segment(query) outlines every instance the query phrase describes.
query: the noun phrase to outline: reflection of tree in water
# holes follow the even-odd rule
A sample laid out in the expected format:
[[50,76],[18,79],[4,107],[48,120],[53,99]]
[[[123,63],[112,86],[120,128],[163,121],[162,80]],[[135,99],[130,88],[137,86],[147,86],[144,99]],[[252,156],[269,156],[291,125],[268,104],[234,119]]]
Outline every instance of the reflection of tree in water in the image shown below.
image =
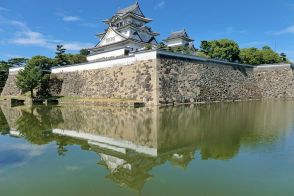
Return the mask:
[[140,193],[144,186],[146,182],[152,178],[152,177],[149,173],[154,167],[163,164],[164,161],[159,157],[153,157],[149,156],[129,150],[125,154],[101,148],[96,146],[92,146],[92,150],[96,152],[101,158],[101,160],[98,164],[103,166],[109,170],[109,174],[105,177],[116,183],[120,186],[136,191],[138,193]]
[[187,146],[193,146],[201,152],[202,159],[215,159],[224,160],[233,158],[239,151],[241,145],[257,147],[260,143],[270,145],[284,134],[284,132],[292,122],[291,117],[293,117],[294,105],[288,102],[244,102],[246,103],[222,104],[216,104],[199,106],[191,108],[185,107],[172,107],[162,108],[160,112],[158,144],[160,151],[167,151],[174,148],[181,148]]
[[0,107],[0,134],[7,135],[5,134],[9,134],[10,128],[4,115]]
[[50,143],[55,141],[57,145],[57,151],[59,155],[64,155],[67,150],[65,147],[69,145],[78,144],[84,149],[88,149],[88,145],[87,142],[68,137],[62,136],[57,135],[52,133],[52,126],[62,122],[63,121],[62,117],[61,112],[58,108],[48,107],[34,107],[32,108],[26,108],[21,110],[22,114],[16,123],[17,125],[17,129],[26,140],[33,144],[42,145]]
[[[64,155],[67,145],[78,144],[82,149],[95,151],[102,158],[99,164],[106,167],[110,171],[106,177],[121,186],[140,192],[147,181],[152,178],[150,171],[155,167],[168,162],[179,168],[186,169],[199,151],[203,160],[210,159],[225,160],[230,159],[237,155],[242,145],[257,148],[260,143],[270,145],[283,135],[287,127],[293,124],[292,120],[294,108],[294,104],[280,103],[269,103],[249,102],[234,104],[215,104],[188,108],[184,107],[169,107],[156,110],[148,110],[148,112],[137,110],[82,108],[46,108],[38,107],[31,110],[22,109],[22,115],[17,122],[17,128],[28,141],[35,144],[45,144],[56,141],[59,155]],[[130,149],[117,143],[110,143],[107,149],[107,142],[101,147],[93,145],[89,147],[87,139],[76,139],[69,137],[52,134],[52,128],[57,129],[70,130],[77,134],[91,134],[95,136],[102,136],[129,142],[140,146],[147,147],[157,150],[157,155],[149,156],[134,149]],[[124,149],[127,153],[117,152],[113,149]]]

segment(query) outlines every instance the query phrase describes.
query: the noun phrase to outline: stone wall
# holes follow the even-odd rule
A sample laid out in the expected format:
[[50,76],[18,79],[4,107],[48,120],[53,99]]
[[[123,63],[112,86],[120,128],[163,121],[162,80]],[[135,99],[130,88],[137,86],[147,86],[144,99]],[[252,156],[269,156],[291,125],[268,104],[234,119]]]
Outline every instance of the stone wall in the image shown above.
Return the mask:
[[254,70],[254,76],[261,93],[263,99],[264,98],[293,98],[294,96],[294,73],[292,69],[288,67],[282,67],[278,68],[274,68],[260,69],[258,68]]
[[147,61],[139,61],[129,65],[123,66],[99,69],[70,72],[66,72],[56,73],[51,75],[51,92],[53,95],[68,96],[93,97],[100,98],[109,98],[130,99],[152,104],[156,102],[156,60],[149,60]]
[[159,88],[159,104],[186,103],[200,102],[223,101],[245,100],[254,99],[279,98],[294,98],[294,77],[292,69],[286,66],[273,69],[269,68],[265,69],[257,69],[235,64],[226,63],[209,62],[194,60],[168,56],[160,56],[158,62]]
[[158,64],[159,84],[159,103],[163,104],[176,103],[202,102],[245,99],[252,98],[261,98],[261,93],[254,78],[252,69],[247,69],[243,67],[224,65],[212,63],[207,63],[199,61],[182,59],[169,57],[161,57]]
[[[59,96],[72,96],[108,99],[129,99],[143,102],[148,105],[156,105],[203,102],[224,101],[276,98],[294,98],[294,77],[293,70],[288,65],[265,66],[261,66],[257,68],[250,66],[205,59],[198,57],[179,54],[162,51],[151,51],[143,53],[138,53],[137,55],[114,60],[104,61],[69,67],[53,69],[50,82],[50,91],[52,95]],[[9,74],[9,76],[1,96],[20,95],[21,91],[15,86],[15,73]]]
[[7,79],[6,82],[6,83],[1,94],[1,96],[16,96],[21,95],[21,90],[17,87],[15,82],[16,78],[16,75],[14,74],[9,74]]

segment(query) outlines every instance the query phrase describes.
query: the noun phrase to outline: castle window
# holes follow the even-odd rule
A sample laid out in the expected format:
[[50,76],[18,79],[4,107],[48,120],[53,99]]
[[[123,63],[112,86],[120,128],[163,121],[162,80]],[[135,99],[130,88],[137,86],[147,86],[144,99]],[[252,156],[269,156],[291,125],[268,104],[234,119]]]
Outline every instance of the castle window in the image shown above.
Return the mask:
[[117,25],[117,27],[119,27],[123,26],[123,22],[119,22]]
[[106,43],[110,43],[115,41],[115,37],[111,37],[106,39]]

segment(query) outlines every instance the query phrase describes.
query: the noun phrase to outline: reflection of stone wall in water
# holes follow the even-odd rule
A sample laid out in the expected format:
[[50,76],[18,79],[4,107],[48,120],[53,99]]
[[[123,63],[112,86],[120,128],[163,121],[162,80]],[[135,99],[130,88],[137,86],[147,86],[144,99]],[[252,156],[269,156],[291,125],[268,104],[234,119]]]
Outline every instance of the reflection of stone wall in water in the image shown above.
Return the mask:
[[149,147],[157,147],[156,142],[157,133],[155,128],[156,124],[155,115],[156,108],[148,108],[128,109],[110,108],[66,107],[62,107],[60,108],[64,122],[57,125],[54,128],[69,130],[74,130],[78,131],[92,134],[102,136],[130,141],[135,143],[135,144],[148,146]]
[[17,123],[17,121],[22,115],[21,110],[19,108],[15,108],[5,107],[1,106],[2,111],[5,116],[7,121],[9,125],[9,127],[10,127],[15,129],[17,126],[16,121]]
[[[117,139],[127,142],[131,142],[138,145],[154,148],[158,150],[159,154],[172,151],[180,151],[183,153],[197,150],[201,151],[202,158],[228,159],[237,154],[241,145],[255,147],[259,144],[271,143],[276,139],[285,135],[289,129],[293,122],[292,118],[294,115],[294,102],[249,102],[202,105],[195,107],[175,107],[153,108],[141,108],[137,109],[115,108],[75,107],[54,107],[50,108],[38,107],[33,110],[37,120],[42,122],[42,126],[47,129],[60,129],[69,130]],[[33,124],[24,119],[23,112],[24,108],[4,108],[3,106],[2,110],[11,128],[18,128],[17,122],[22,116],[22,122]],[[39,122],[35,125],[39,126]]]
[[4,112],[3,114],[1,107],[0,110],[0,135],[3,134],[9,133],[8,132],[10,128],[5,117]]
[[160,110],[159,118],[158,147],[161,151],[168,151],[177,148],[181,148],[189,146],[193,146],[201,151],[202,158],[226,159],[231,158],[237,154],[241,145],[244,144],[252,146],[258,145],[258,143],[265,142],[260,140],[264,140],[271,142],[285,134],[287,130],[288,126],[292,125],[292,118],[294,114],[294,104],[290,102],[245,102],[247,103],[221,104],[216,104],[206,105],[190,108],[184,107],[168,108],[164,108]]

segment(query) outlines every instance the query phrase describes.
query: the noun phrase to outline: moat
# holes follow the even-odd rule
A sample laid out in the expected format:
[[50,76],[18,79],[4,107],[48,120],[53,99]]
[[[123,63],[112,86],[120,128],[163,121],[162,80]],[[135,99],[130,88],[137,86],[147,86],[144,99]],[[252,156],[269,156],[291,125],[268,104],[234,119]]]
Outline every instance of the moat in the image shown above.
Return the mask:
[[16,107],[10,108],[1,106],[0,113],[0,191],[2,196],[9,196],[20,195],[24,196],[39,195],[45,196],[58,195],[70,196],[87,195],[293,195],[294,169],[294,101],[277,101],[261,102],[250,102],[226,103],[192,106],[139,108],[135,109],[103,107],[83,107],[57,106],[47,107],[43,106],[30,108],[24,107]]

